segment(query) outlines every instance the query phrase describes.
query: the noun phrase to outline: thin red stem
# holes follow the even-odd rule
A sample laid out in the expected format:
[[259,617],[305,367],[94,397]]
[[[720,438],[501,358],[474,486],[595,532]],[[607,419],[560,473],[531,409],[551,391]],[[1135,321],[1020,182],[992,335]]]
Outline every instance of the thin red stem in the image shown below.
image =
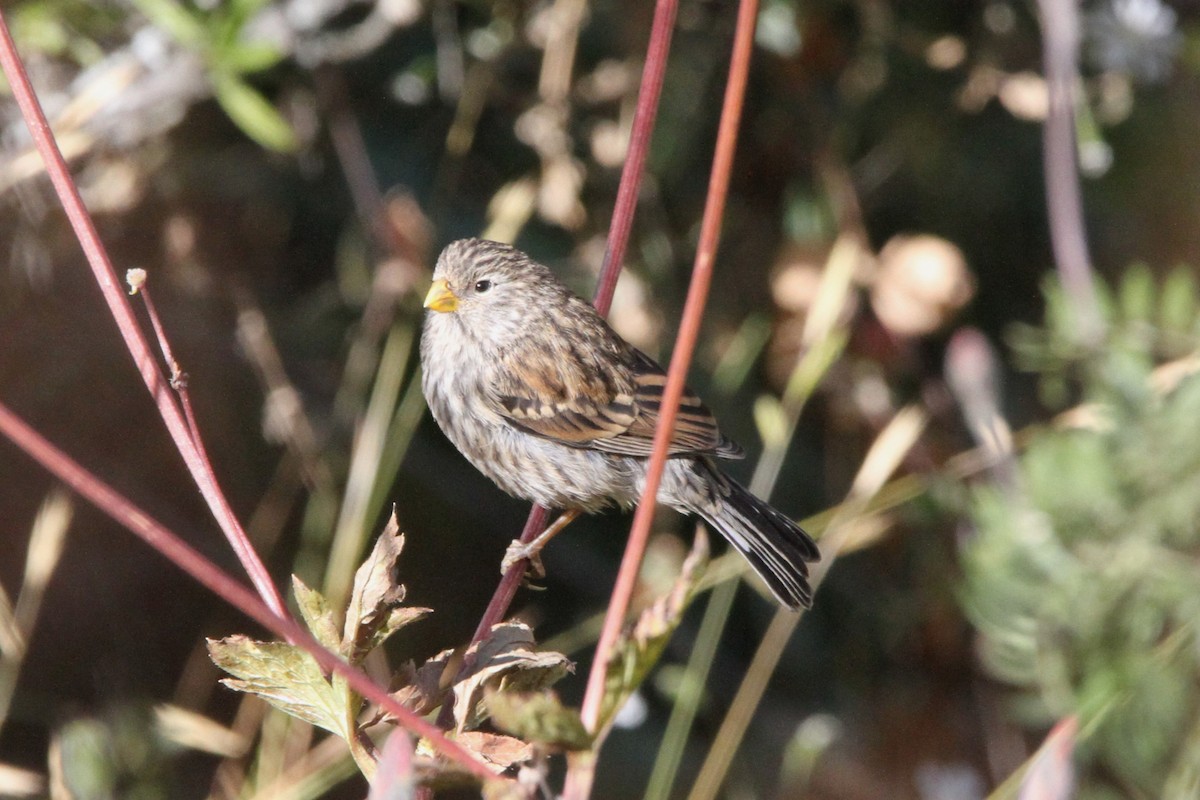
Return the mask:
[[201,455],[179,405],[175,402],[160,368],[142,331],[80,195],[19,57],[3,14],[0,11],[0,63],[69,221],[78,239],[119,330],[179,452],[205,500],[259,593],[274,612],[282,617],[286,615],[284,604],[269,574],[250,544],[242,527],[228,506],[214,476]]
[[0,403],[0,432],[41,464],[46,469],[178,566],[191,577],[272,632],[308,651],[324,670],[342,675],[356,692],[393,714],[404,728],[429,740],[439,751],[482,779],[493,779],[495,774],[458,744],[446,738],[442,731],[399,703],[368,677],[319,644],[311,634],[289,617],[277,614],[246,588],[166,528],[53,445]]
[[617,193],[606,251],[592,303],[602,315],[607,315],[620,273],[631,229],[652,133],[654,129],[677,9],[677,0],[660,0],[656,5],[630,138],[630,143]]
[[186,388],[185,379],[179,364],[174,355],[163,324],[150,294],[148,285],[144,283],[137,289],[137,295],[141,297],[165,363],[170,371],[170,378],[171,384],[181,396]]
[[[472,639],[472,643],[477,643],[487,636],[491,629],[503,619],[520,585],[528,563],[526,559],[515,564],[505,573],[479,623]],[[535,539],[545,528],[548,511],[544,507],[535,505],[532,509],[519,540],[527,544]]]
[[[729,78],[723,103],[714,158],[695,262],[675,348],[671,361],[644,487],[597,648],[581,711],[583,721],[589,730],[597,732],[607,669],[625,618],[649,535],[658,489],[665,466],[667,450],[691,359],[693,355],[708,294],[735,151],[751,55],[758,4],[756,0],[743,0],[739,7]],[[586,797],[586,790],[577,797]]]
[[[593,302],[601,314],[607,314],[620,272],[631,229],[650,139],[653,131],[669,52],[678,0],[657,0],[631,133],[630,145],[619,185],[605,254]],[[527,566],[526,560],[516,564],[504,575],[476,629],[472,642],[477,643],[505,616],[519,587]],[[533,506],[519,540],[527,544],[532,541],[544,530],[548,511],[541,506]]]
[[[160,316],[152,299],[148,284],[144,284],[139,288],[138,293],[144,303],[152,328],[166,364],[170,372],[170,384],[177,394],[186,425],[191,435],[191,440],[202,463],[204,473],[211,476],[215,474],[209,454],[201,436],[198,421],[192,404],[186,376],[175,357]],[[216,497],[221,513],[228,519],[236,521],[236,517],[224,493],[218,491]],[[257,555],[244,533],[233,538],[235,542],[245,539],[244,546],[257,561]]]

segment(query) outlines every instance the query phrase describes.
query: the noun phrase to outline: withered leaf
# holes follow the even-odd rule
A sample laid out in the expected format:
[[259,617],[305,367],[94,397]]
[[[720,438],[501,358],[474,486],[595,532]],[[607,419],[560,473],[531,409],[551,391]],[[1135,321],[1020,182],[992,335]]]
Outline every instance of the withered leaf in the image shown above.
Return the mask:
[[493,723],[501,729],[523,740],[569,750],[583,750],[591,747],[592,739],[576,710],[563,706],[555,694],[549,691],[531,692],[496,691],[492,690],[486,694],[486,705]]
[[305,651],[287,643],[255,641],[243,635],[237,635],[207,642],[210,657],[217,666],[235,677],[223,679],[223,683],[234,690],[256,694],[272,705],[292,715],[345,738],[352,732],[346,730],[345,722],[349,717],[345,709],[345,698],[326,679],[315,660]]
[[597,730],[604,731],[627,700],[641,684],[657,662],[695,593],[708,559],[708,540],[702,529],[697,531],[692,550],[685,560],[680,574],[670,591],[643,611],[630,629],[623,633],[614,646],[613,656],[608,666],[605,684],[605,695],[602,703]]
[[342,649],[352,664],[358,664],[370,652],[402,627],[430,613],[430,609],[401,606],[405,596],[405,587],[398,582],[398,562],[404,546],[404,539],[394,512],[376,542],[371,553],[356,572],[351,598],[347,609]]
[[497,624],[485,639],[467,651],[465,658],[471,665],[470,672],[454,685],[454,715],[459,731],[475,726],[482,718],[479,705],[484,687],[506,691],[538,691],[548,687],[575,669],[573,663],[562,654],[553,652],[536,652],[532,632],[528,626],[517,622]]
[[529,743],[513,737],[500,734],[477,731],[466,731],[456,737],[456,741],[471,751],[479,755],[487,764],[506,770],[516,764],[530,761],[534,755],[533,746]]
[[455,650],[445,650],[428,660],[417,669],[410,661],[402,667],[398,676],[402,686],[391,695],[398,701],[419,715],[429,714],[443,703],[450,682],[462,663]]

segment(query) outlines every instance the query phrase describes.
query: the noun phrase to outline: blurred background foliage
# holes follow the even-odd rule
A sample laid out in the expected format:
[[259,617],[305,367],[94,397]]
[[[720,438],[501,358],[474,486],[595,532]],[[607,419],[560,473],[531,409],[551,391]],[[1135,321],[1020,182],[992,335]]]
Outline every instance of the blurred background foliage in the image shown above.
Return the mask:
[[[801,518],[844,497],[870,443],[902,405],[920,403],[933,420],[903,468],[933,490],[879,516],[868,545],[839,561],[788,647],[730,770],[727,797],[978,798],[1015,771],[1058,717],[1080,716],[1080,785],[1093,797],[1195,796],[1200,760],[1196,651],[1196,389],[1187,360],[1194,354],[1200,170],[1200,6],[1188,0],[1102,0],[1084,3],[1078,149],[1093,262],[1107,284],[1104,341],[1081,341],[1070,301],[1052,286],[1040,144],[1047,102],[1036,8],[1027,2],[765,1],[712,299],[692,382],[750,454],[741,479],[778,428],[767,409],[812,344],[804,334],[835,240],[857,242],[852,289],[835,322],[845,345],[785,446],[773,502]],[[443,243],[480,232],[514,240],[590,295],[613,205],[652,7],[645,2],[386,0],[12,0],[3,11],[117,266],[146,268],[193,394],[219,478],[282,582],[293,571],[331,597],[342,591],[393,502],[408,540],[401,577],[413,602],[437,612],[388,644],[392,666],[467,640],[497,581],[497,563],[526,513],[467,466],[423,415],[413,354],[427,272]],[[49,479],[7,443],[0,443],[0,585],[5,589],[0,762],[22,769],[31,794],[70,765],[79,797],[363,796],[348,756],[308,730],[218,687],[201,643],[248,626],[87,507],[65,513]],[[233,565],[147,403],[42,176],[14,103],[0,103],[0,394],[36,427],[221,563]],[[687,281],[708,173],[735,9],[729,0],[683,0],[630,253],[611,316],[621,334],[653,354],[668,356]],[[519,597],[520,612],[586,669],[591,617],[607,598],[629,519],[615,514],[578,523],[546,552],[548,591]],[[625,724],[606,743],[596,796],[640,796],[697,631],[699,613],[687,617]],[[716,654],[680,772],[695,775],[773,609],[755,592],[743,590]],[[981,430],[1018,430],[1016,455],[992,444],[991,469],[964,488],[946,464]],[[650,596],[678,569],[687,532],[665,515],[646,581]],[[948,347],[970,326],[992,343],[946,361]]]
[[974,490],[970,514],[978,528],[964,549],[964,598],[969,617],[978,629],[981,661],[996,677],[1030,691],[1012,702],[1013,713],[1028,724],[1041,724],[1074,713],[1091,733],[1081,748],[1081,760],[1096,771],[1086,771],[1079,797],[1159,796],[1184,798],[1195,793],[1200,772],[1197,621],[1200,608],[1200,576],[1195,569],[1200,511],[1200,459],[1192,421],[1200,410],[1200,382],[1194,379],[1200,332],[1195,313],[1197,294],[1191,273],[1172,270],[1159,285],[1143,266],[1125,272],[1116,291],[1101,293],[1109,330],[1105,342],[1080,344],[1078,321],[1058,287],[1050,286],[1045,328],[1013,328],[1016,358],[1039,373],[1047,394],[1062,402],[1064,386],[1072,388],[1081,406],[1031,437],[1012,471]]

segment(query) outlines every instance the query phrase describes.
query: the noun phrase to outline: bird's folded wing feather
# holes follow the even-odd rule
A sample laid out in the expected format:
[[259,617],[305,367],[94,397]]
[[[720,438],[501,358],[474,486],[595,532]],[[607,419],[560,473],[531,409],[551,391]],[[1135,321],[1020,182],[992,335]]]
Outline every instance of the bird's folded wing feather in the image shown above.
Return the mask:
[[[575,349],[559,358],[523,359],[513,370],[522,377],[520,385],[514,380],[497,394],[498,403],[507,422],[524,431],[569,446],[639,457],[650,456],[667,377],[652,359],[627,345],[618,352],[609,352],[613,359],[581,358]],[[726,458],[741,458],[742,449],[722,435],[711,412],[694,393],[684,389],[668,454],[673,456],[710,454]]]

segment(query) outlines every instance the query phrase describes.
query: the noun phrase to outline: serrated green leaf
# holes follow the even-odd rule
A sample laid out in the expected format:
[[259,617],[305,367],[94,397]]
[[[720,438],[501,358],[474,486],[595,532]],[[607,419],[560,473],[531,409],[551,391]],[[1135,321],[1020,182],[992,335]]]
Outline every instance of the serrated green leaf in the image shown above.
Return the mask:
[[499,728],[523,740],[569,750],[585,750],[591,746],[593,739],[584,726],[578,712],[562,705],[560,700],[552,692],[519,692],[490,690],[486,695],[485,702],[493,723]]
[[319,591],[309,588],[298,576],[292,575],[293,591],[298,607],[307,627],[323,646],[335,652],[341,652],[341,636],[338,630],[333,613],[323,595]]
[[280,152],[293,152],[300,146],[291,126],[266,98],[233,73],[221,70],[212,74],[216,99],[235,124],[245,133],[264,147]]
[[353,733],[344,723],[347,717],[344,700],[339,700],[338,693],[325,677],[315,660],[305,651],[288,643],[255,641],[245,636],[237,635],[219,640],[208,640],[209,656],[217,666],[234,677],[223,679],[223,683],[234,690],[255,694],[282,711],[345,738]]

